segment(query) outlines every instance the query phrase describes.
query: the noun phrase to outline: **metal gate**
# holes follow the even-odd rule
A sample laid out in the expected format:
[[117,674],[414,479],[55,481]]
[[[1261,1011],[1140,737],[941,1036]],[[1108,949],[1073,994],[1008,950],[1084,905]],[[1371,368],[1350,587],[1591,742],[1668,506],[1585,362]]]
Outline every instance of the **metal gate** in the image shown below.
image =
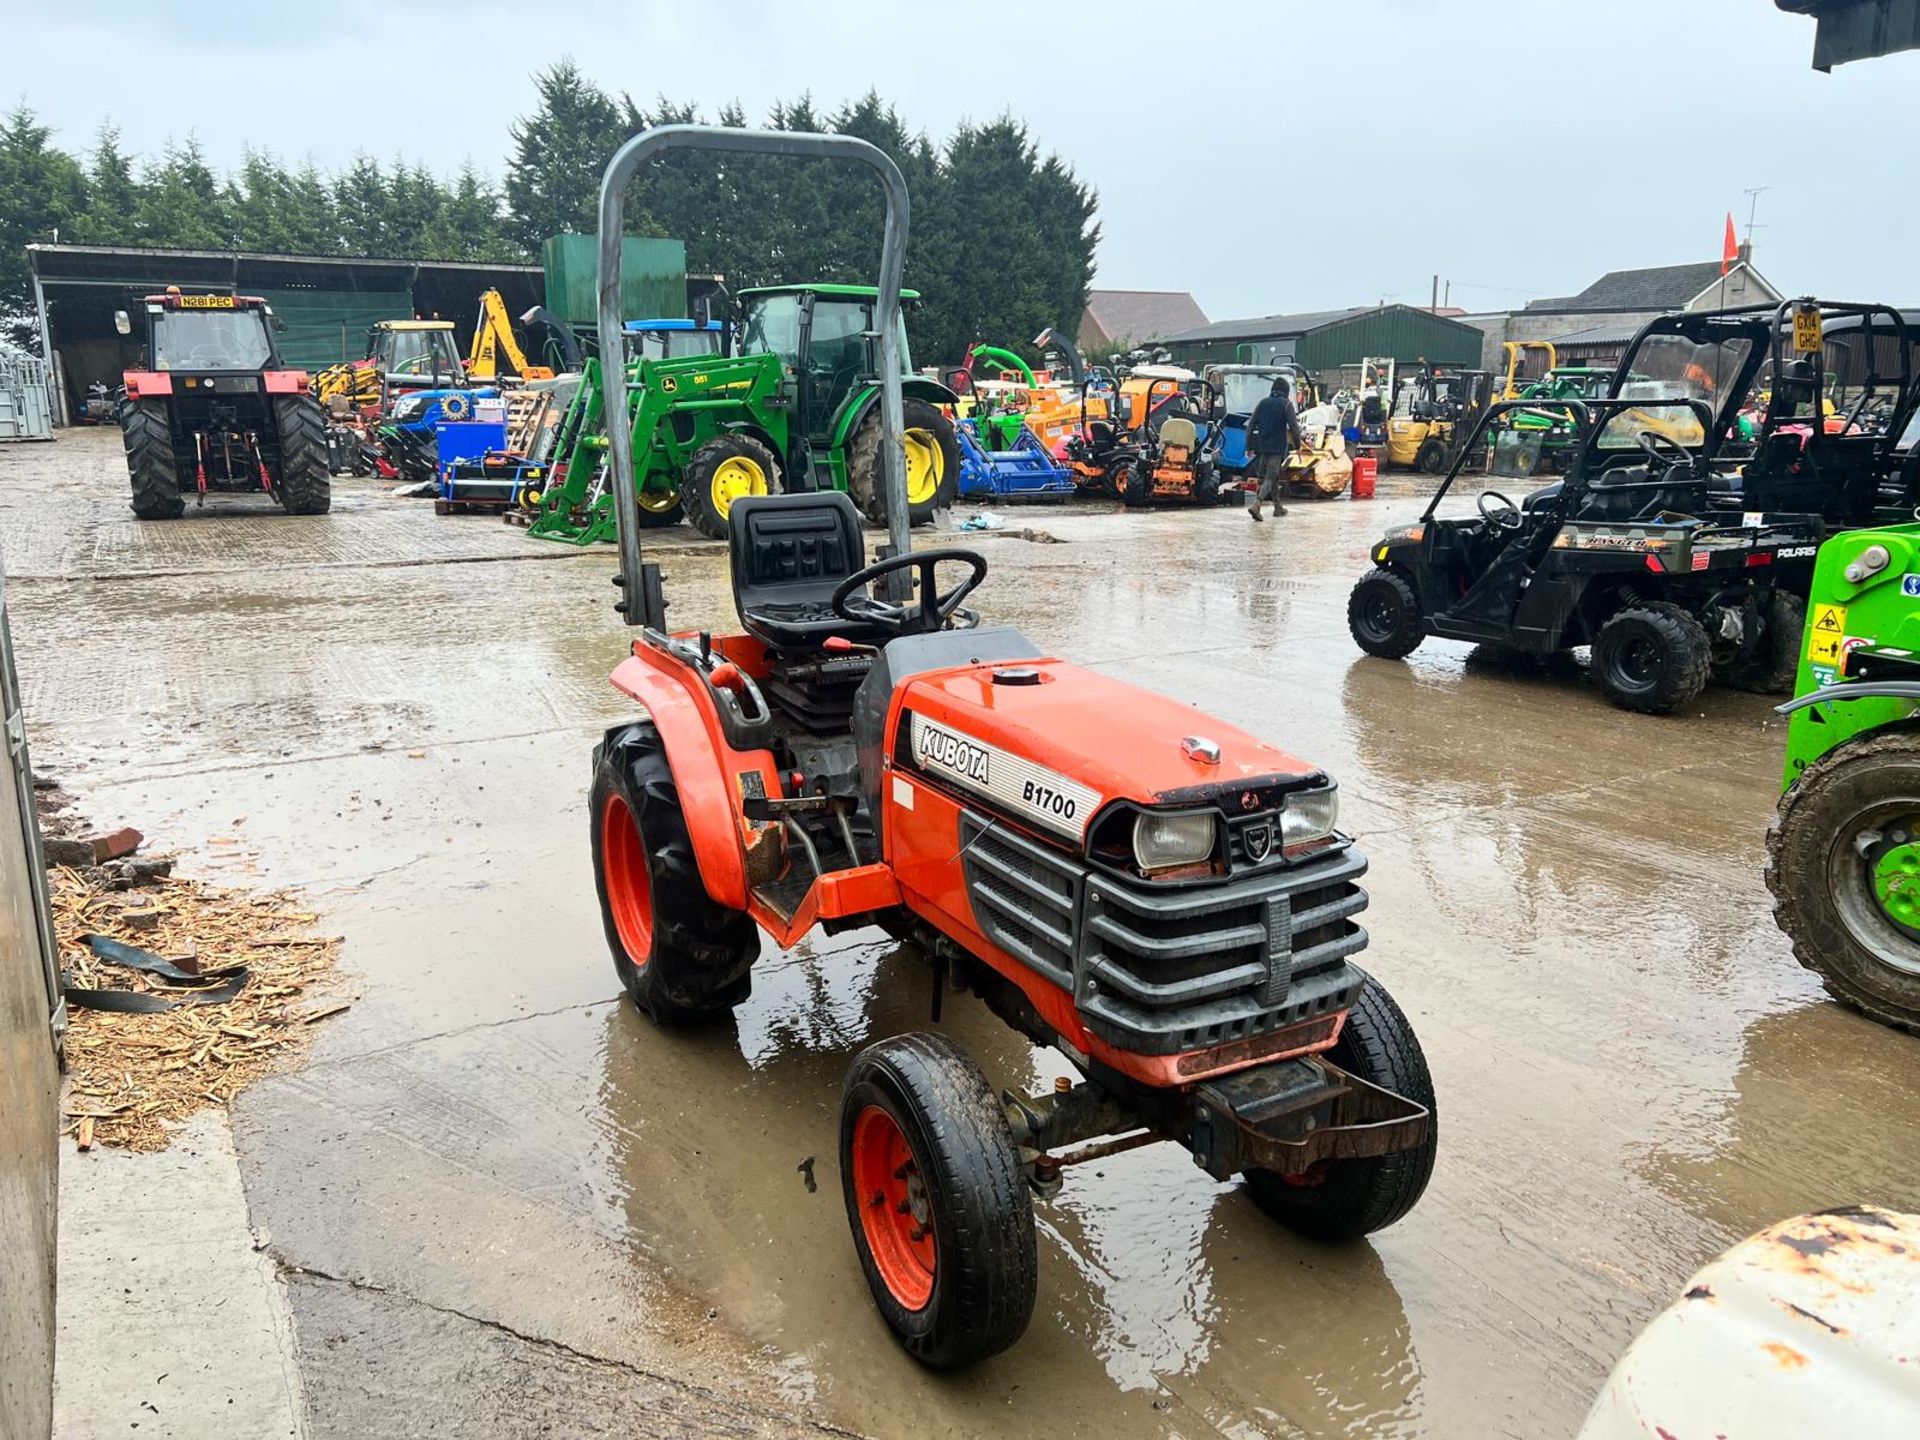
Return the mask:
[[46,362],[26,355],[0,353],[0,441],[52,438],[50,371]]
[[4,733],[5,755],[0,757],[0,1436],[43,1437],[51,1428],[58,1167],[57,1047],[64,1020],[20,696],[7,622],[4,570],[0,567],[0,733]]

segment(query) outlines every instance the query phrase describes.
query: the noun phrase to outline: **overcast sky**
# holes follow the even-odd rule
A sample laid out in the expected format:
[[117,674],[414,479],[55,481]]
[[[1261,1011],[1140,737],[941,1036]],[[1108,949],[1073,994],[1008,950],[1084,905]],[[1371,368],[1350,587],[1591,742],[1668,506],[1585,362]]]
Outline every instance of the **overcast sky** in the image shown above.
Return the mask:
[[1607,269],[1717,259],[1729,210],[1745,232],[1748,188],[1761,186],[1755,264],[1779,288],[1845,299],[1915,301],[1911,115],[1920,51],[1814,73],[1811,22],[1762,0],[1608,0],[1582,5],[1485,0],[1029,5],[719,0],[715,3],[335,0],[320,6],[187,0],[133,7],[13,0],[11,84],[69,148],[85,149],[103,117],[142,155],[192,131],[221,166],[251,145],[335,168],[361,150],[451,170],[467,159],[498,176],[512,119],[533,105],[532,71],[568,53],[606,89],[763,111],[771,100],[809,91],[824,110],[873,86],[938,141],[959,121],[1011,111],[1100,194],[1099,286],[1191,290],[1212,319],[1394,300],[1425,304],[1435,272],[1466,309],[1498,309],[1580,289]]

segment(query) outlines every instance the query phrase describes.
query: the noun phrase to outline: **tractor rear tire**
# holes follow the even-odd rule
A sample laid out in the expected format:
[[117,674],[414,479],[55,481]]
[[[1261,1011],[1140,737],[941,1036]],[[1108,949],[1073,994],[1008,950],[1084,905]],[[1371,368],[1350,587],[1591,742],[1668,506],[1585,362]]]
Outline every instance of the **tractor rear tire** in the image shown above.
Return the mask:
[[1350,632],[1357,645],[1368,654],[1383,659],[1402,660],[1420,645],[1424,637],[1417,594],[1408,579],[1397,571],[1378,566],[1361,578],[1350,593],[1347,609]]
[[950,1041],[937,1034],[911,1033],[875,1042],[856,1055],[845,1078],[840,1108],[840,1164],[844,1202],[858,1255],[878,1310],[898,1340],[914,1358],[933,1368],[954,1369],[1003,1351],[1020,1338],[1031,1318],[1037,1291],[1037,1249],[1031,1195],[1001,1103],[980,1068]]
[[280,465],[277,487],[280,504],[291,515],[317,515],[329,512],[331,501],[329,454],[326,419],[318,403],[307,395],[290,395],[274,398],[273,409],[279,437]]
[[138,518],[146,520],[178,519],[184,512],[184,499],[180,491],[178,465],[173,447],[167,404],[161,401],[127,401],[121,410],[121,426],[132,491],[131,508]]
[[662,1025],[690,1025],[721,1018],[750,996],[752,966],[759,953],[758,928],[748,914],[716,903],[706,892],[663,743],[652,724],[638,723],[613,732],[595,748],[590,803],[591,841],[596,882],[605,932],[619,981],[641,1011]]
[[1697,619],[1675,603],[1653,602],[1623,608],[1602,624],[1592,647],[1592,671],[1596,682],[1611,702],[1625,709],[1650,714],[1666,714],[1696,698],[1705,687],[1711,672],[1711,642]]
[[1753,655],[1716,670],[1713,677],[1717,684],[1761,694],[1790,694],[1795,686],[1806,615],[1804,600],[1787,590],[1772,590],[1760,615],[1762,631]]
[[1325,1241],[1353,1240],[1388,1226],[1405,1216],[1422,1196],[1432,1174],[1437,1148],[1437,1113],[1431,1075],[1413,1028],[1385,988],[1367,975],[1338,1041],[1325,1058],[1361,1079],[1395,1093],[1429,1110],[1427,1137],[1415,1148],[1376,1157],[1323,1162],[1306,1176],[1286,1177],[1273,1172],[1249,1169],[1244,1176],[1250,1196],[1264,1212],[1302,1235]]
[[1445,442],[1437,438],[1429,438],[1422,445],[1416,455],[1415,468],[1422,474],[1438,474],[1446,468],[1448,448]]
[[[1903,922],[1876,894],[1876,866],[1901,858],[1889,852],[1876,861],[1856,843],[1878,831],[1870,849],[1909,852],[1920,832],[1920,732],[1882,729],[1844,743],[1806,767],[1781,798],[1768,834],[1765,881],[1774,898],[1774,916],[1800,964],[1817,975],[1832,998],[1882,1023],[1920,1033],[1920,928]],[[1897,896],[1904,906],[1920,894],[1918,887]]]
[[[936,511],[951,507],[957,499],[961,461],[958,441],[951,420],[930,402],[911,398],[903,400],[903,430],[909,445],[921,451],[926,463],[934,468],[929,484],[917,500],[909,495],[909,525],[916,527],[932,524]],[[885,530],[888,524],[886,490],[880,448],[881,421],[879,404],[876,400],[846,446],[846,467],[850,496],[868,523]]]
[[679,489],[680,506],[695,529],[708,539],[727,540],[729,533],[728,517],[733,500],[744,496],[782,494],[783,484],[779,465],[769,447],[748,435],[731,432],[713,437],[699,446],[688,460]]

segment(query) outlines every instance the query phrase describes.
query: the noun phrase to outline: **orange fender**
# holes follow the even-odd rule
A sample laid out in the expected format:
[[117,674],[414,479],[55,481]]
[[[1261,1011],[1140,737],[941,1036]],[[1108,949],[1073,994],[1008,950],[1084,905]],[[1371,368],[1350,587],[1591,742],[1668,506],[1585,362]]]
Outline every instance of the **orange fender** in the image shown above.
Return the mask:
[[702,681],[679,663],[639,642],[611,676],[613,686],[643,706],[662,739],[705,889],[716,903],[740,910],[747,909],[748,890],[737,777],[744,773],[759,773],[769,796],[784,793],[770,751],[737,752],[725,739],[715,706]]

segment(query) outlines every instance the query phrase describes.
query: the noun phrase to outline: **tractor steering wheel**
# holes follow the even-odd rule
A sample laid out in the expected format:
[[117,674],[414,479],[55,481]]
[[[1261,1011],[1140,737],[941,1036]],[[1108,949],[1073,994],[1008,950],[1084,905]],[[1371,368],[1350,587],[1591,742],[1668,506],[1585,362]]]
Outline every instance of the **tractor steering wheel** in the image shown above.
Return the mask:
[[1637,445],[1648,455],[1650,462],[1664,464],[1668,473],[1683,466],[1691,468],[1695,462],[1692,452],[1668,435],[1651,429],[1642,429],[1636,436]]
[[[852,623],[878,626],[894,637],[937,632],[959,617],[967,629],[978,623],[978,615],[961,607],[961,602],[984,580],[988,567],[983,555],[959,548],[941,548],[892,557],[864,568],[840,583],[829,600],[835,615]],[[918,572],[918,596],[913,600],[902,604],[876,598],[865,590],[872,582],[906,569]],[[935,588],[935,571],[942,562],[957,562],[971,566],[971,572],[963,581],[944,593]]]
[[[1523,514],[1510,498],[1501,493],[1490,490],[1482,493],[1475,502],[1481,517],[1491,526],[1498,529],[1519,530],[1524,522]],[[1500,502],[1500,510],[1490,510],[1488,504],[1490,500]]]

